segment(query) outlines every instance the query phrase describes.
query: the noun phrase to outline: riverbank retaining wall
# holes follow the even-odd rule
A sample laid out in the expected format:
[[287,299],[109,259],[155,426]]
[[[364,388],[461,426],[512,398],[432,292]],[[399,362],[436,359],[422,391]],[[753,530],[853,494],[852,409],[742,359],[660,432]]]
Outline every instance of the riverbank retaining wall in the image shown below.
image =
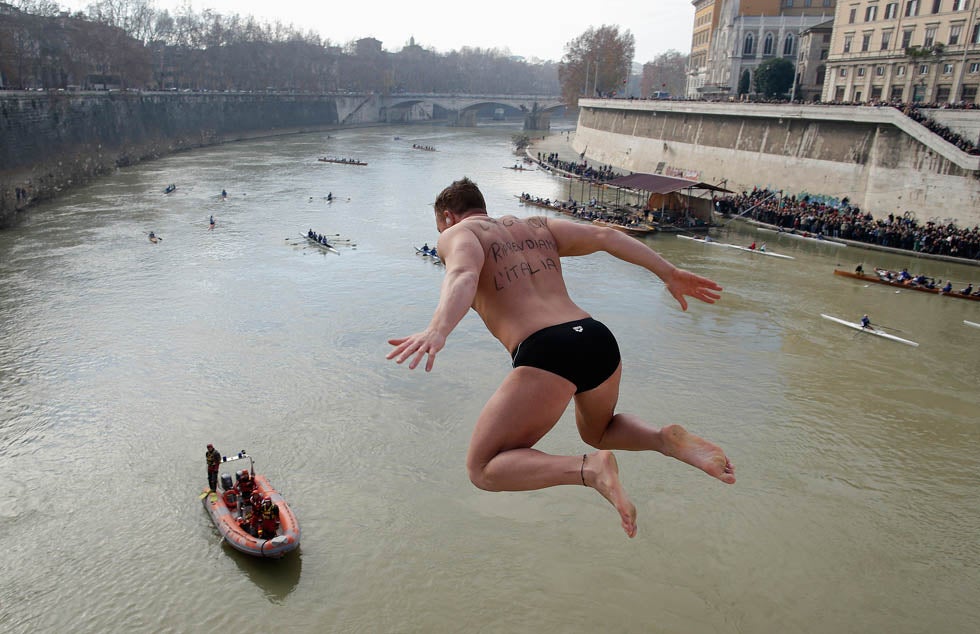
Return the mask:
[[[980,224],[980,156],[972,156],[956,148],[894,108],[850,106],[807,106],[582,99],[573,147],[593,163],[611,165],[622,170],[673,175],[721,185],[736,191],[768,186],[794,194],[803,192],[845,198],[877,216],[910,212],[920,221],[954,222],[962,227]],[[973,114],[980,120],[980,110]]]
[[327,129],[341,125],[361,125],[377,123],[384,112],[376,97],[369,95],[305,95],[238,93],[0,93],[0,227],[13,223],[19,212],[68,188],[80,184],[121,167],[186,149],[252,137]]

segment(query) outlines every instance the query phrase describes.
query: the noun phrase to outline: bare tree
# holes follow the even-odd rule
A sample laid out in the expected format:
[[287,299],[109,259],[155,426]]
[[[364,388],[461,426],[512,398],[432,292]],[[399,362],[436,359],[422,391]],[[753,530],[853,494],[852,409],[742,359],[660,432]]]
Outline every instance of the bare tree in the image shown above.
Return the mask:
[[635,39],[628,29],[620,34],[619,26],[603,25],[597,29],[592,27],[577,38],[566,44],[565,53],[558,69],[562,95],[568,105],[577,105],[580,96],[609,95],[622,90],[628,79],[635,51]]
[[667,92],[673,95],[680,95],[684,93],[686,82],[686,68],[689,55],[671,49],[659,55],[653,60],[644,64],[640,88],[642,96],[649,96],[655,92]]

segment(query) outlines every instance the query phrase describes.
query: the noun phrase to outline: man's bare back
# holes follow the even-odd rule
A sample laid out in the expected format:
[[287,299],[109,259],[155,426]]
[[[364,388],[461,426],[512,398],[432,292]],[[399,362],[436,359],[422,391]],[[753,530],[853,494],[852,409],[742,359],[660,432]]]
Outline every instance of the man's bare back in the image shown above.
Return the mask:
[[541,217],[522,219],[511,216],[496,218],[478,214],[469,216],[442,233],[439,240],[439,252],[445,254],[473,247],[474,239],[479,242],[483,257],[476,294],[472,306],[481,317],[489,330],[511,352],[529,335],[545,327],[587,317],[587,313],[575,304],[569,296],[562,275],[559,248],[556,238],[549,229],[549,220]]

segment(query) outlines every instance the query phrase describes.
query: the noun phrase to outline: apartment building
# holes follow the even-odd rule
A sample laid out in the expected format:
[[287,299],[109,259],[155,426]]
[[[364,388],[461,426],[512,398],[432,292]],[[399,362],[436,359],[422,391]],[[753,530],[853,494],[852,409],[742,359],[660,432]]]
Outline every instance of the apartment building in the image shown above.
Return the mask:
[[822,97],[823,101],[862,102],[883,100],[934,103],[964,102],[980,105],[978,90],[980,83],[980,25],[978,21],[980,0],[839,0],[837,8]]
[[693,0],[695,18],[691,58],[688,69],[687,93],[689,97],[724,98],[739,95],[739,83],[749,83],[751,93],[752,79],[756,67],[768,59],[779,56],[796,61],[801,32],[832,19],[839,0]]

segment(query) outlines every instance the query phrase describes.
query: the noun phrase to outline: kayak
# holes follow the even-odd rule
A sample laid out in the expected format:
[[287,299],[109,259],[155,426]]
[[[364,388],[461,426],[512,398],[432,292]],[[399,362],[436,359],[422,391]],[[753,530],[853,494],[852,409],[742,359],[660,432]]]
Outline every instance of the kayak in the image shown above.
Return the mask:
[[964,320],[964,324],[977,328],[980,328],[980,323],[972,322],[973,321]]
[[221,476],[220,493],[206,489],[200,495],[201,501],[224,540],[235,549],[250,555],[267,558],[278,558],[298,547],[300,542],[300,529],[297,521],[282,495],[273,488],[265,476],[254,474],[254,460],[243,451],[232,457],[222,456],[222,465],[232,461],[247,459],[250,463],[250,467],[256,490],[264,497],[268,496],[277,507],[279,512],[279,526],[276,531],[276,535],[268,539],[255,536],[248,529],[248,523],[242,516],[243,512],[239,503],[237,490],[233,485],[231,475],[226,473]]
[[873,330],[869,328],[865,328],[859,323],[851,322],[825,314],[821,314],[821,317],[862,332],[873,335],[915,347],[918,347],[918,343],[889,334],[878,329]]

